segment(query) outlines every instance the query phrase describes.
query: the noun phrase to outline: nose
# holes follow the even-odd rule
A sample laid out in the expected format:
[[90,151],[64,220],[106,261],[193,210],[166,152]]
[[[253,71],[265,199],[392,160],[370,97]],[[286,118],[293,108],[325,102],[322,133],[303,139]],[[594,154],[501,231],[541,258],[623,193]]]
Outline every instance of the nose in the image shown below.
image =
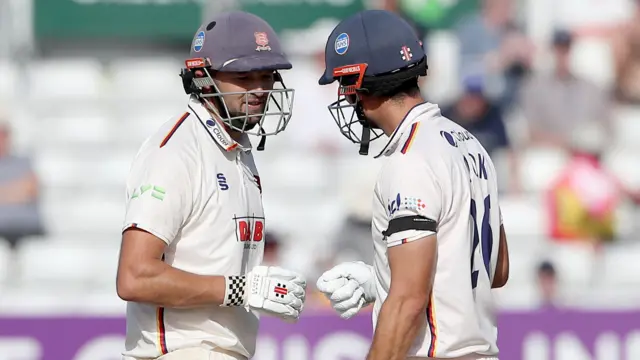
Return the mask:
[[261,88],[254,89],[254,91],[256,91],[250,94],[250,99],[253,99],[263,101],[267,98],[267,92],[265,91]]

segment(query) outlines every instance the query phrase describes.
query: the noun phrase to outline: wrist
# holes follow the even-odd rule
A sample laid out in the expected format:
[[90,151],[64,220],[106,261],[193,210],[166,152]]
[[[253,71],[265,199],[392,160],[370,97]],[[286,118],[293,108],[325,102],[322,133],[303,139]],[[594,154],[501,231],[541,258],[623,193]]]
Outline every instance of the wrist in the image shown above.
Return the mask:
[[376,282],[375,281],[376,277],[374,267],[370,265],[367,265],[370,275],[369,281],[366,284],[366,288],[364,293],[365,297],[365,301],[368,303],[373,303],[376,299],[376,285],[375,287]]
[[232,275],[230,276],[224,276],[225,282],[225,292],[223,301],[221,306],[225,307],[238,306],[244,306],[246,302],[247,296],[247,277],[244,275]]

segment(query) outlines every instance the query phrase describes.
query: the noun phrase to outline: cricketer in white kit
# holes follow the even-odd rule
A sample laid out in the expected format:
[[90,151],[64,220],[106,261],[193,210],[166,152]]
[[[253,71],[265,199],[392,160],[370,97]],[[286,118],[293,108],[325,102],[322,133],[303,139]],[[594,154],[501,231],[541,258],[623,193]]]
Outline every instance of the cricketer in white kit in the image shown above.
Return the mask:
[[[258,151],[264,146],[265,137],[284,131],[291,115],[293,90],[285,87],[278,71],[291,68],[271,27],[259,17],[243,12],[221,13],[204,23],[197,32],[192,45],[191,56],[181,74],[190,101],[183,114],[167,122],[143,144],[132,165],[127,183],[127,201],[117,282],[118,295],[127,302],[127,329],[124,359],[201,360],[248,359],[254,355],[260,314],[275,316],[289,322],[296,322],[304,307],[306,282],[300,274],[278,267],[262,266],[265,226],[260,178],[253,159],[250,135],[262,136]],[[282,88],[273,89],[278,82]]]
[[[483,360],[498,359],[497,331],[492,288],[505,286],[508,275],[508,255],[499,206],[496,170],[484,147],[465,129],[441,115],[439,106],[423,101],[418,85],[418,77],[426,75],[426,57],[410,26],[396,15],[385,11],[363,11],[341,22],[329,37],[327,48],[327,69],[320,83],[340,82],[338,101],[329,107],[340,127],[352,130],[342,133],[361,146],[361,153],[366,153],[371,131],[378,138],[377,128],[390,138],[379,156],[384,162],[374,190],[372,228],[374,255],[372,266],[361,262],[342,263],[323,273],[316,285],[330,300],[334,309],[345,319],[352,317],[365,305],[373,304],[374,338],[366,360],[436,359]],[[349,55],[349,44],[343,45],[346,33],[351,42],[359,44],[349,59],[333,54],[339,45],[348,47],[345,53]],[[360,138],[354,138],[353,124],[365,124]],[[351,119],[343,110],[353,107]]]

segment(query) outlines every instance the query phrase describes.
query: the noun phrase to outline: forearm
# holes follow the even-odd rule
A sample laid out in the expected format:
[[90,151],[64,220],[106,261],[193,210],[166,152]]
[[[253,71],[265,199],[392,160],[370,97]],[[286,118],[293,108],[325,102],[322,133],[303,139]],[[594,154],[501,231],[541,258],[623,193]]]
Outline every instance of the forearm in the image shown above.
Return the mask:
[[373,341],[367,360],[404,360],[421,326],[425,323],[424,319],[426,312],[426,305],[424,308],[422,302],[410,299],[396,298],[389,296],[382,306],[379,316]]
[[198,275],[174,268],[164,262],[158,261],[140,267],[130,279],[118,279],[118,293],[124,300],[151,304],[171,308],[190,308],[204,306],[219,305],[223,303],[226,287],[224,276],[212,276]]

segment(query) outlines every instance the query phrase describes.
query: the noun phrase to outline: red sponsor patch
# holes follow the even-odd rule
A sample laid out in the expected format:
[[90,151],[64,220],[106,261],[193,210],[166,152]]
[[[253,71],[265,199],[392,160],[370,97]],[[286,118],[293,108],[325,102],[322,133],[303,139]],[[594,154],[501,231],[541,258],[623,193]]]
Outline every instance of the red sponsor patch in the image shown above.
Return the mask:
[[206,63],[204,59],[202,58],[192,58],[194,59],[189,59],[185,61],[185,64],[188,69],[204,67]]
[[242,242],[249,241],[259,242],[263,240],[264,232],[264,224],[262,220],[256,220],[247,219],[243,220],[237,220],[237,228],[236,232],[237,234],[238,240]]

